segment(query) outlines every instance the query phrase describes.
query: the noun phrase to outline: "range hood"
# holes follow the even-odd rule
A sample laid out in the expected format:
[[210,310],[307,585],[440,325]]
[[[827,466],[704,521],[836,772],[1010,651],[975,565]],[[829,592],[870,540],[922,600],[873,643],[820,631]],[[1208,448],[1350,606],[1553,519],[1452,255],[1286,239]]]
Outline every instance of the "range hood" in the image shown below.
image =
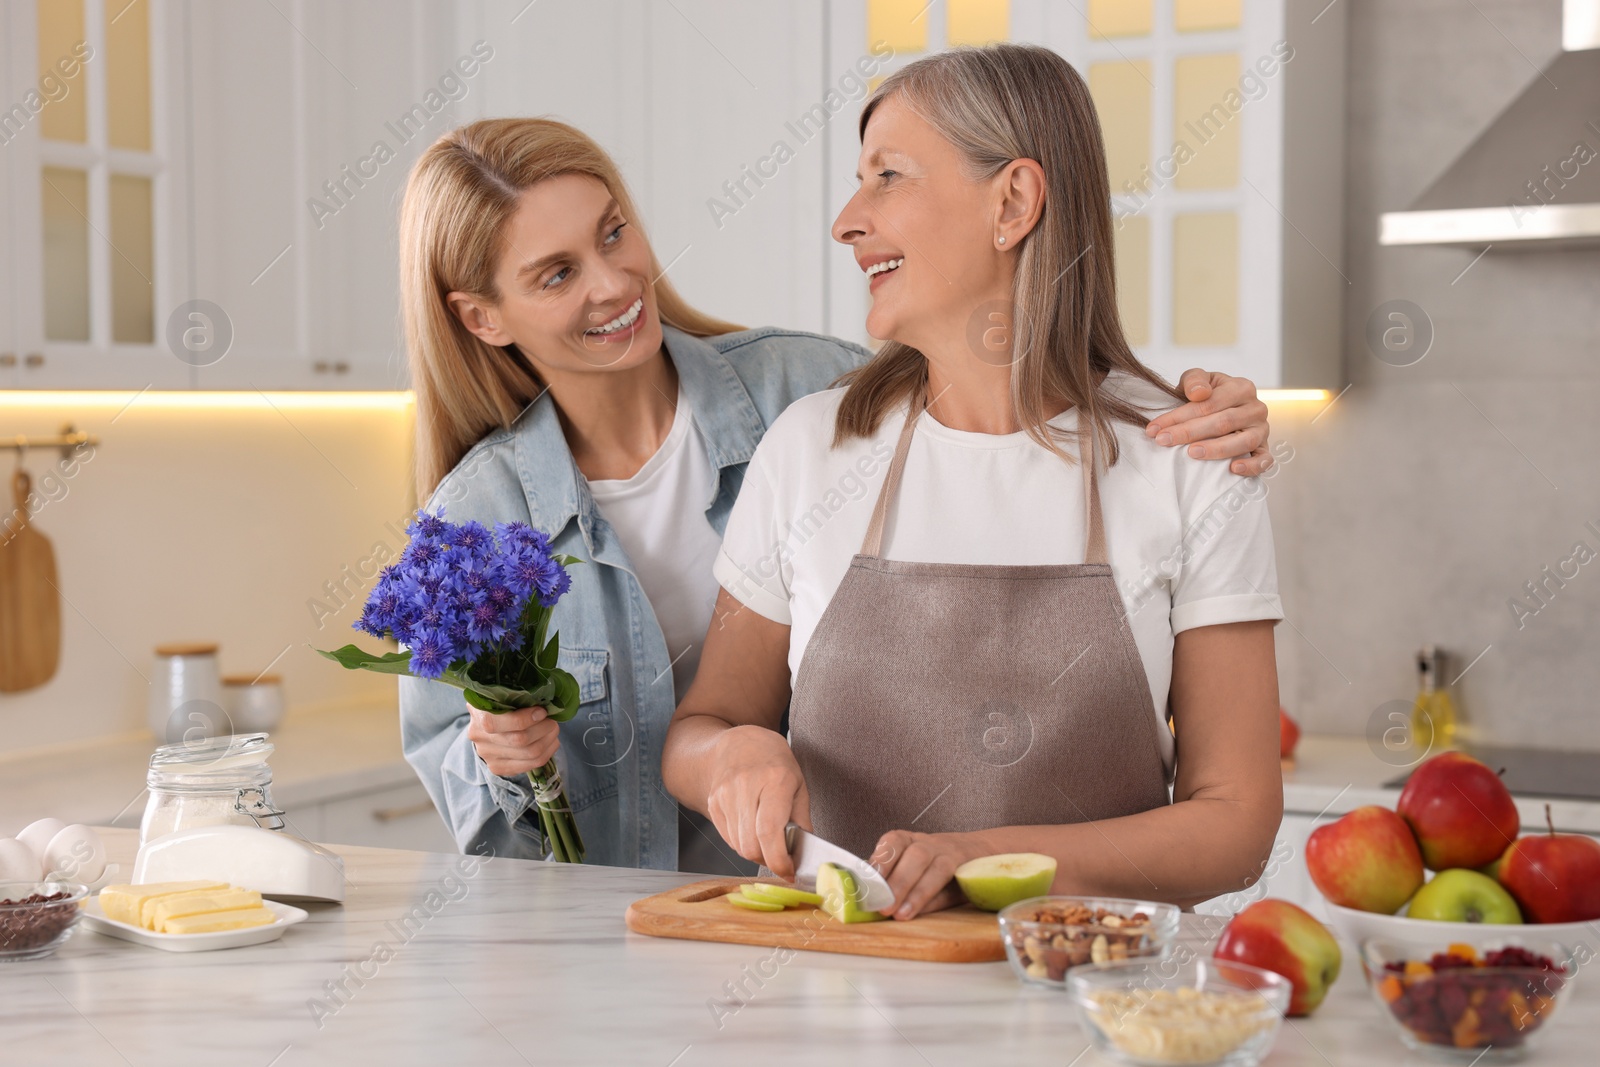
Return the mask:
[[1600,0],[1563,0],[1563,50],[1407,210],[1381,214],[1379,240],[1381,245],[1444,245],[1505,250],[1600,244]]

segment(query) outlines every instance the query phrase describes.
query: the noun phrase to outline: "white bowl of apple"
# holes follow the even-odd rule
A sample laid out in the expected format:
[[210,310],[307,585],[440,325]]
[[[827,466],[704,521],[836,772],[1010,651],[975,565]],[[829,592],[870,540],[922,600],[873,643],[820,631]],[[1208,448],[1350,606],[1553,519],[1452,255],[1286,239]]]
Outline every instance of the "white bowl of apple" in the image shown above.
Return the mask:
[[1423,945],[1468,944],[1479,950],[1521,935],[1600,950],[1600,842],[1583,835],[1539,831],[1523,836],[1516,806],[1495,771],[1464,753],[1448,751],[1423,762],[1408,779],[1394,811],[1376,805],[1359,808],[1314,831],[1306,843],[1306,861],[1311,878],[1327,901],[1331,924],[1356,947],[1373,938]]

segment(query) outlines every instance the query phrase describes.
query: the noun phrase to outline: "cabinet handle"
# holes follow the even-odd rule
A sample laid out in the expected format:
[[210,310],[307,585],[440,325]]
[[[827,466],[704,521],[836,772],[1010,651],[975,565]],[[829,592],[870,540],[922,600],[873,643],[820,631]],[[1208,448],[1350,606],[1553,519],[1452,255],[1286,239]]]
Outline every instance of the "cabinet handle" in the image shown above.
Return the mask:
[[30,353],[25,356],[24,362],[27,367],[37,367],[42,365],[45,361],[44,355],[37,353]]
[[347,373],[349,369],[349,364],[346,362],[341,361],[333,363],[333,369],[335,373],[342,374]]
[[378,822],[385,823],[417,815],[434,810],[434,806],[431,800],[424,800],[415,804],[399,807],[374,809],[371,816]]
[[320,360],[313,363],[313,369],[314,373],[322,374],[329,372],[329,364],[325,361]]
[[7,352],[5,353],[0,353],[0,367],[14,367],[17,363],[17,357],[15,353]]

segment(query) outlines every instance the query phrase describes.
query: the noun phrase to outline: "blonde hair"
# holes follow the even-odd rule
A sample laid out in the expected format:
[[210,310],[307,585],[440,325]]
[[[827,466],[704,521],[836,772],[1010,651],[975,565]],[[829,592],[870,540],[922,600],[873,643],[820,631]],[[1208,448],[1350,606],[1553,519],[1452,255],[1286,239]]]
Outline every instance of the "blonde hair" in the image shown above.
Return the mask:
[[[597,143],[574,127],[541,117],[482,120],[447,133],[426,150],[409,174],[400,219],[400,278],[402,311],[412,383],[416,396],[416,480],[419,499],[425,500],[478,439],[496,427],[506,427],[545,389],[533,365],[513,344],[503,348],[486,343],[467,330],[445,302],[448,293],[459,291],[492,304],[501,299],[493,280],[503,247],[503,234],[524,190],[545,179],[570,174],[588,175],[602,183],[627,219],[643,234],[636,210],[615,163]],[[687,304],[663,275],[652,250],[653,291],[661,321],[693,336],[730,333],[743,328],[705,315]]]
[[[1149,415],[1099,387],[1106,372],[1119,369],[1182,401],[1171,385],[1137,360],[1125,338],[1116,307],[1110,191],[1100,127],[1087,85],[1062,57],[1043,47],[1005,43],[978,48],[961,47],[919,59],[886,78],[865,103],[858,126],[862,138],[874,110],[893,96],[930,124],[961,153],[974,180],[988,179],[1023,157],[1040,163],[1047,183],[1041,217],[1012,254],[1018,257],[1012,300],[1012,401],[1019,421],[1033,440],[1070,461],[1048,423],[1050,402],[1065,400],[1080,411],[1079,435],[1094,430],[1096,454],[1113,464],[1119,455],[1112,423],[1119,421],[1142,425]],[[837,412],[834,442],[873,434],[889,410],[926,387],[927,361],[916,348],[888,341],[869,362],[841,379],[848,387]]]

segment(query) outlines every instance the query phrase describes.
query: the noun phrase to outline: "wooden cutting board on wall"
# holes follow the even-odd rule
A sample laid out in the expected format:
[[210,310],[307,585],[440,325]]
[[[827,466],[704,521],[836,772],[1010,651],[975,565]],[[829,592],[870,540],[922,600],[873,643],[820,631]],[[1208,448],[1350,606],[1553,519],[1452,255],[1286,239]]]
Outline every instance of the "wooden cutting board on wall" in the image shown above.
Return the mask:
[[32,482],[26,472],[18,469],[12,479],[14,507],[0,523],[0,692],[18,692],[42,685],[54,675],[59,662],[61,627],[59,597],[54,551],[48,539],[31,526],[27,504]]
[[841,924],[815,907],[802,906],[778,912],[758,912],[739,909],[723,898],[741,884],[741,879],[714,877],[633,902],[624,916],[628,929],[652,936],[939,962],[988,962],[1006,958],[995,914],[966,906],[925,914],[907,922],[891,920],[854,924]]

